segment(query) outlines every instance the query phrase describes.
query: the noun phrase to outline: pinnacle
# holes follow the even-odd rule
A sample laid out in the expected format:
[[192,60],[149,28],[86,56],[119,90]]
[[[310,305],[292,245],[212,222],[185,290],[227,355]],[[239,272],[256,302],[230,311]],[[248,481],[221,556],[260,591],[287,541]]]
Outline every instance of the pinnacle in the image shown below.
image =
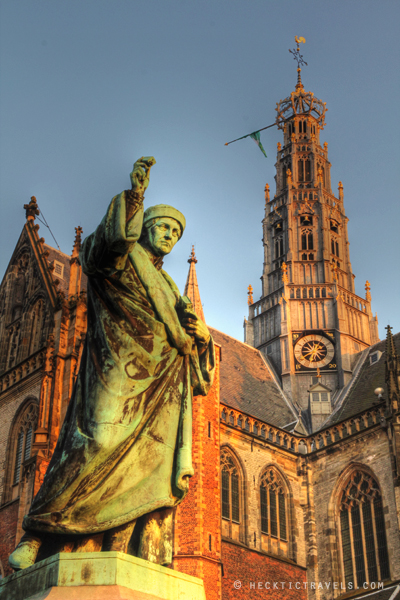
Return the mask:
[[75,230],[76,234],[73,247],[72,256],[73,257],[78,256],[79,252],[81,248],[82,244],[81,236],[83,231],[82,227],[79,226],[75,228]]
[[192,246],[191,254],[188,260],[189,264],[190,264],[189,271],[184,291],[184,295],[189,297],[193,305],[194,310],[198,317],[205,323],[205,319],[202,305],[201,301],[195,265],[197,261],[194,250],[194,246]]
[[387,329],[387,333],[386,346],[387,356],[389,356],[396,357],[397,355],[396,349],[394,343],[392,331],[391,325],[390,327],[389,325],[385,328]]

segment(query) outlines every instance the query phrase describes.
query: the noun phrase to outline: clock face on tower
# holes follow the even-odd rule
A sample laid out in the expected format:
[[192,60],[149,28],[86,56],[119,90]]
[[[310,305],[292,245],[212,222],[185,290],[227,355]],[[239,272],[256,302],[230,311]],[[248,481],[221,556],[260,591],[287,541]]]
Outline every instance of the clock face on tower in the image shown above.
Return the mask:
[[310,334],[302,337],[296,344],[294,350],[295,357],[300,365],[306,368],[313,369],[322,368],[330,363],[334,356],[334,347],[331,341],[324,336],[319,334]]

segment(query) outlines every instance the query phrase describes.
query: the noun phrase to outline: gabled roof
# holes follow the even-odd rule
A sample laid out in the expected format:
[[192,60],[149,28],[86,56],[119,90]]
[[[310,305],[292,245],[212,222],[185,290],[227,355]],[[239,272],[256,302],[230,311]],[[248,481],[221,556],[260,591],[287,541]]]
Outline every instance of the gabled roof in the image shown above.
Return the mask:
[[316,391],[325,391],[329,392],[333,391],[327,386],[319,382],[316,383],[309,388],[309,392]]
[[267,360],[258,350],[223,333],[213,328],[209,327],[210,332],[215,342],[222,347],[220,370],[220,399],[221,403],[250,415],[266,423],[282,428],[293,422],[293,428],[297,419],[297,415],[290,401],[286,398],[275,379],[272,371],[269,367]]
[[[368,351],[364,351],[363,363],[352,385],[349,389],[347,394],[340,400],[340,404],[334,408],[334,411],[323,425],[323,428],[332,425],[370,408],[379,400],[373,391],[378,387],[385,388],[386,339],[370,347]],[[400,333],[393,335],[393,339],[398,355],[400,352]],[[381,352],[382,354],[377,362],[371,364],[369,357],[377,351]]]
[[[59,307],[60,296],[59,292],[62,292],[68,298],[71,264],[71,257],[60,250],[53,247],[45,243],[45,239],[39,236],[40,225],[35,222],[35,217],[40,214],[35,197],[32,197],[30,203],[24,206],[26,213],[26,220],[19,239],[15,248],[1,284],[0,288],[5,284],[7,276],[11,269],[15,266],[18,255],[22,252],[24,248],[28,249],[32,257],[37,268],[36,272],[41,282],[41,288],[45,290],[48,298],[53,308]],[[52,268],[55,260],[64,266],[62,278]],[[87,277],[82,273],[81,289],[86,289],[87,285]],[[74,243],[77,244],[77,238]]]

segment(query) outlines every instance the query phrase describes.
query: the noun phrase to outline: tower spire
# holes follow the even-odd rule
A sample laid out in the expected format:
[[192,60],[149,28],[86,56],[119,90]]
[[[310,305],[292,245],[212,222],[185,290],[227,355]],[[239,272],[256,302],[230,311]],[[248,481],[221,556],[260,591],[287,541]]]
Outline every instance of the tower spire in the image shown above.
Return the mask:
[[205,319],[201,301],[195,265],[198,262],[195,255],[194,246],[192,246],[192,250],[188,262],[190,266],[184,292],[184,295],[189,297],[193,305],[194,310],[198,317],[205,323]]

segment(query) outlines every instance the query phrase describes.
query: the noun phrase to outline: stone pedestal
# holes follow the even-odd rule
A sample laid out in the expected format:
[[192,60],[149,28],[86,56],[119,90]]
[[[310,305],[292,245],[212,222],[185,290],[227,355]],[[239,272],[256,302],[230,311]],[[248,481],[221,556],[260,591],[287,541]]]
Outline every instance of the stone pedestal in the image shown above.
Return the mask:
[[206,600],[203,583],[201,579],[119,552],[97,552],[93,553],[61,553],[40,562],[28,568],[13,574],[0,581],[0,600],[163,600]]

